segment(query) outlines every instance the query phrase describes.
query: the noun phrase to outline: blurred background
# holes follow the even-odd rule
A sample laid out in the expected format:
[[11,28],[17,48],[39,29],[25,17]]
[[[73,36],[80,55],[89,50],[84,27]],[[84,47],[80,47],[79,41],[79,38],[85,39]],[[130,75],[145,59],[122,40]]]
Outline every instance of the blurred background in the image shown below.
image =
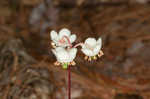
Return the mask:
[[103,47],[102,49],[105,55],[96,61],[90,62],[86,62],[84,59],[84,55],[79,51],[75,60],[76,62],[76,66],[71,68],[72,74],[72,89],[71,87],[72,95],[72,99],[150,99],[150,0],[0,0],[0,99],[67,99],[67,71],[53,65],[56,60],[51,51],[50,40],[49,34],[52,29],[58,31],[64,27],[70,29],[72,33],[76,34],[78,38],[75,43],[83,42],[88,37],[96,37],[94,38],[102,37],[103,41]]

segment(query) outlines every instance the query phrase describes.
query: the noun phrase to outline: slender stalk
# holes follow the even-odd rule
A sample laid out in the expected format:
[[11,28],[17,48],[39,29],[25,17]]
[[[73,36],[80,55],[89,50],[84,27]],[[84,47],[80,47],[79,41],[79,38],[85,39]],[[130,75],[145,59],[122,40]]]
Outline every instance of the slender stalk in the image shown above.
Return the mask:
[[93,48],[87,44],[81,43],[79,43],[75,45],[74,48],[77,48],[75,47],[86,45],[86,47],[90,49],[91,50],[93,50]]
[[84,43],[79,43],[75,45],[74,48],[79,47],[77,46],[82,46],[83,44]]
[[68,66],[68,99],[71,99],[71,73],[70,66]]
[[[68,65],[68,99],[71,99],[71,74],[70,65]],[[68,41],[70,49],[71,47],[72,49],[72,45],[69,38],[67,36],[63,36],[62,40],[59,42],[63,43],[64,42],[64,38],[65,39]]]

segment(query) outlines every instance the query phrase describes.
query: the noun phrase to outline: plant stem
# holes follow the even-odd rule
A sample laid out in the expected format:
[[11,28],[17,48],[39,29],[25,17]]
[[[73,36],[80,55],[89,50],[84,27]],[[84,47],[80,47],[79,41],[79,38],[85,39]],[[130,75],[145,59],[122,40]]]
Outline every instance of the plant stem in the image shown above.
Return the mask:
[[75,45],[74,48],[78,47],[79,46],[83,47],[82,46],[84,45],[91,50],[93,50],[93,48],[87,44],[81,43],[79,43]]
[[70,64],[68,67],[68,99],[71,99],[71,75]]
[[75,49],[76,47],[84,45],[83,43],[79,43],[74,46]]

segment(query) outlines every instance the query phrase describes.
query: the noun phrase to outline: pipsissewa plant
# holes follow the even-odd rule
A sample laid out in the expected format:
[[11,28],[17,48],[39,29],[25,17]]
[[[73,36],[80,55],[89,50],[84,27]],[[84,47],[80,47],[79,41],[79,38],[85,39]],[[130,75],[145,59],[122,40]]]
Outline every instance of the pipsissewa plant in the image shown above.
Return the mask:
[[68,99],[71,99],[71,90],[70,92],[71,84],[70,67],[70,66],[74,66],[76,63],[74,61],[75,58],[78,50],[77,47],[80,46],[81,46],[81,51],[85,54],[85,58],[84,59],[88,61],[97,60],[98,56],[99,58],[103,55],[104,55],[101,49],[102,45],[102,39],[100,38],[99,37],[97,41],[95,38],[91,38],[91,37],[86,39],[84,43],[79,43],[73,46],[73,42],[75,42],[76,38],[77,38],[75,34],[71,34],[70,30],[69,30],[65,28],[64,28],[60,30],[58,34],[56,31],[52,30],[50,33],[50,37],[52,41],[51,44],[53,48],[52,51],[56,57],[57,61],[54,64],[58,66],[60,65],[64,69],[68,69],[68,73],[69,73],[68,77],[69,81],[68,79],[68,86],[69,84],[68,89],[69,87],[68,95]]

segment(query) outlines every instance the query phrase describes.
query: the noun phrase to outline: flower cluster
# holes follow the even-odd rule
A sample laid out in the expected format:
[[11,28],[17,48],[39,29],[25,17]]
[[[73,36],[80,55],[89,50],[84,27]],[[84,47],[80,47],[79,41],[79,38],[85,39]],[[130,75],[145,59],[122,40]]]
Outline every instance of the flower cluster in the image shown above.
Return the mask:
[[99,57],[100,57],[104,54],[103,53],[101,50],[102,45],[102,41],[99,37],[97,41],[95,38],[87,38],[84,43],[79,43],[74,46],[73,45],[74,41],[75,43],[76,38],[77,38],[75,34],[71,34],[70,30],[69,30],[65,28],[64,28],[60,30],[58,34],[56,31],[52,30],[50,34],[50,37],[52,41],[51,44],[53,48],[52,51],[56,57],[57,61],[56,60],[55,65],[60,65],[65,69],[67,69],[69,65],[72,66],[70,65],[74,66],[76,63],[74,61],[75,58],[77,53],[77,47],[80,46],[81,46],[81,50],[86,56],[85,55],[85,60],[91,61],[92,60],[96,60],[98,56]]

